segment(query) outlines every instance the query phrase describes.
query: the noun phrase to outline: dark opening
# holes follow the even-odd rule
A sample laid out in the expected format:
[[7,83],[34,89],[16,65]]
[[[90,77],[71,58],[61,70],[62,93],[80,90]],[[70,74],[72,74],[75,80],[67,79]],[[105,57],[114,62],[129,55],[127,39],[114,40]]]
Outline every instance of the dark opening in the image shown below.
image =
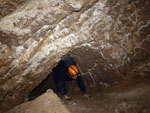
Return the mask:
[[48,89],[52,89],[55,93],[56,91],[54,80],[51,72],[47,77],[47,78],[42,81],[39,85],[32,90],[28,98],[29,98],[29,101],[34,99],[46,92]]
[[[56,83],[55,85],[56,80],[53,80],[55,79],[53,78],[58,79],[57,83],[57,87],[59,82],[60,83],[62,83],[63,80],[65,79],[63,77],[65,76],[67,79],[67,80],[68,83],[65,83],[65,86],[71,86],[66,88],[70,90],[75,90],[70,88],[72,85],[73,89],[74,87],[78,87],[76,86],[75,85],[73,81],[72,84],[66,85],[69,83],[68,81],[72,81],[74,79],[70,78],[66,77],[66,76],[67,76],[71,77],[68,75],[69,73],[67,75],[66,69],[68,69],[68,66],[72,65],[76,65],[76,63],[72,56],[69,55],[65,57],[60,60],[56,66],[56,67],[53,68],[51,73],[47,76],[47,78],[42,81],[38,86],[33,89],[28,97],[29,100],[32,100],[46,92],[48,89],[52,89],[56,94],[56,92],[59,93],[56,90]],[[79,86],[82,90],[82,94],[84,89],[85,90],[84,85],[83,83],[82,85],[83,81],[81,80],[81,76],[80,78],[79,76],[77,81],[79,82],[77,82]],[[54,75],[55,72],[55,75],[57,75],[57,77],[55,76],[56,77],[52,76]],[[60,85],[63,86],[63,85],[64,84],[59,84],[59,87]],[[65,74],[63,73],[65,69],[66,74],[65,72]],[[61,75],[61,76],[59,79],[58,76]],[[63,90],[64,92],[62,93],[66,92],[67,94],[67,92]],[[62,88],[66,89],[63,87],[61,87],[62,90]],[[56,74],[56,72],[57,72],[59,73]],[[59,81],[61,79],[62,81]],[[63,72],[62,73],[62,69],[63,71]],[[59,89],[57,88],[57,90],[58,90]],[[84,92],[85,93],[86,91],[84,91]]]

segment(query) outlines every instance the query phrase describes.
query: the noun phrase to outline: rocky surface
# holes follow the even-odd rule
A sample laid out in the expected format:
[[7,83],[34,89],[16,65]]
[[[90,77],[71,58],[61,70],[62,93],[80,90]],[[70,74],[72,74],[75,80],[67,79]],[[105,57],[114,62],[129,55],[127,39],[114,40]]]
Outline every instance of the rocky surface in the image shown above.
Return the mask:
[[27,102],[20,105],[5,113],[36,113],[34,112],[39,113],[69,113],[69,112],[66,108],[61,102],[61,100],[56,96],[57,95],[53,93],[52,90],[48,90],[46,93],[36,99],[32,101]]
[[[3,108],[11,108],[16,105],[25,101],[27,98],[31,90],[41,82],[51,71],[51,70],[63,56],[69,53],[75,58],[86,81],[86,84],[92,87],[96,87],[98,84],[107,86],[113,83],[117,83],[125,79],[129,76],[137,76],[148,77],[150,73],[150,20],[150,0],[112,0],[46,0],[38,0],[22,1],[22,4],[16,5],[20,2],[11,0],[14,4],[7,6],[10,8],[4,8],[4,3],[10,4],[8,0],[0,5],[0,13],[1,17],[0,22],[0,85],[0,106]],[[12,11],[8,11],[12,9]]]
[[13,12],[19,7],[22,5],[27,1],[29,0],[0,0],[0,19],[7,15],[12,13]]
[[90,95],[93,97],[89,99],[88,99],[83,96],[76,90],[71,91],[70,96],[74,99],[71,101],[62,101],[66,106],[71,113],[150,113],[150,94],[149,96],[150,90],[150,79],[142,78],[143,79],[139,78],[138,79],[134,80],[136,79],[125,80],[124,82],[117,84],[114,85],[108,88],[102,89],[101,87],[98,91],[97,88],[95,91],[91,90]]

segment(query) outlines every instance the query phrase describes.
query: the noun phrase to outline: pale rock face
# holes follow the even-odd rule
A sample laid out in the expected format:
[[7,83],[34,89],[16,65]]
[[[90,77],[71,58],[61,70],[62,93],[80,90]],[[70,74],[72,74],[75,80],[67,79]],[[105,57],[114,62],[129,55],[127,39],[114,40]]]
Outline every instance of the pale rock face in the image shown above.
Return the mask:
[[81,10],[88,1],[89,0],[64,0],[64,1],[66,5],[69,9],[70,10],[74,11],[78,11]]
[[[140,0],[135,1],[125,0],[127,1],[117,0],[113,1],[109,0],[41,0],[31,0],[23,1],[19,6],[17,2],[12,2],[17,6],[17,10],[13,9],[10,11],[3,7],[10,2],[6,1],[0,5],[1,10],[0,13],[1,17],[0,22],[0,90],[0,103],[3,108],[10,104],[10,108],[25,101],[32,89],[36,86],[50,73],[52,69],[62,57],[70,52],[77,62],[83,75],[86,79],[85,83],[91,82],[90,87],[97,87],[98,84],[107,83],[109,84],[118,82],[125,79],[129,76],[148,76],[150,73],[150,51],[149,53],[150,45],[150,2],[146,0],[143,2]],[[8,12],[4,15],[3,11]]]

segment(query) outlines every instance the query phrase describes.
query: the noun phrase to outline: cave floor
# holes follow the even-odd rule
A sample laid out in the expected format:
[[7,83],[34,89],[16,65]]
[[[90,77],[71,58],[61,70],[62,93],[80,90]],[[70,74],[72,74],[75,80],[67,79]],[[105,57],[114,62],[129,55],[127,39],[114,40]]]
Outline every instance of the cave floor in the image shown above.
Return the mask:
[[[109,87],[105,88],[100,86],[99,89],[89,88],[87,88],[88,93],[93,97],[91,98],[87,98],[83,96],[80,92],[78,88],[73,85],[75,87],[71,88],[74,90],[70,90],[70,88],[68,88],[69,95],[72,97],[72,101],[66,101],[61,95],[59,100],[61,99],[62,102],[70,112],[71,113],[150,113],[150,78],[135,78],[133,79],[127,80],[121,83],[115,85],[111,85],[111,87]],[[53,112],[51,107],[48,106],[52,106],[53,106],[53,110],[57,109],[58,105],[60,107],[61,101],[59,104],[56,102],[55,104],[56,99],[53,100],[54,102],[51,102],[51,99],[53,99],[53,97],[58,97],[53,95],[55,93],[49,94],[50,93],[45,93],[33,101],[29,101],[23,104],[18,106],[17,108],[13,110],[14,112],[12,113],[20,113],[20,111],[23,113],[27,111],[31,111],[28,113],[34,113],[36,108],[36,112],[41,113],[40,111],[42,110],[46,111],[42,113],[51,113]],[[40,108],[38,112],[37,107],[38,106],[39,108],[39,103],[45,103],[40,105]],[[48,107],[49,108],[45,108],[47,105]],[[45,95],[49,95],[50,96],[45,96]],[[33,105],[32,106],[32,107],[29,106]],[[63,109],[62,112],[64,112]],[[8,112],[11,113],[13,112]]]
[[145,78],[141,79],[129,80],[125,82],[118,85],[114,85],[114,86],[101,90],[103,89],[98,90],[94,89],[88,90],[89,94],[93,97],[89,99],[85,97],[81,94],[79,90],[75,89],[74,91],[69,92],[69,94],[72,98],[72,101],[67,101],[65,100],[61,97],[62,102],[64,103],[71,113],[150,113],[150,79],[143,79]]

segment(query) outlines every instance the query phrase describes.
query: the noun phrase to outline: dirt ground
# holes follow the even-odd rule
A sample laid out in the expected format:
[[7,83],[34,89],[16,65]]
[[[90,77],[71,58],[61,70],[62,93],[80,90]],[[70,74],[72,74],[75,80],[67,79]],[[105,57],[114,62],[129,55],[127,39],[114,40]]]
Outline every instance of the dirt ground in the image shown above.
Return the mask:
[[[104,88],[102,87],[98,89],[91,89],[93,88],[87,90],[90,95],[92,96],[91,98],[87,98],[82,95],[79,90],[78,87],[74,86],[73,90],[68,89],[69,94],[72,98],[72,101],[69,101],[65,100],[62,96],[58,96],[61,98],[59,98],[50,90],[43,94],[37,98],[31,101],[29,101],[18,106],[14,108],[8,112],[6,113],[69,113],[70,110],[70,113],[150,113],[150,79],[148,78],[134,78],[112,86],[108,88]],[[37,91],[36,90],[36,95],[33,92],[33,96],[38,96],[37,95]],[[72,85],[69,86],[73,87]]]
[[65,100],[61,97],[62,102],[64,103],[71,113],[150,113],[150,79],[143,78],[141,79],[142,78],[138,79],[130,80],[120,84],[112,86],[112,87],[105,89],[101,89],[97,90],[93,89],[89,89],[88,92],[93,97],[89,99],[83,96],[78,89],[76,89],[73,91],[69,91],[72,98],[72,101],[67,101]]

